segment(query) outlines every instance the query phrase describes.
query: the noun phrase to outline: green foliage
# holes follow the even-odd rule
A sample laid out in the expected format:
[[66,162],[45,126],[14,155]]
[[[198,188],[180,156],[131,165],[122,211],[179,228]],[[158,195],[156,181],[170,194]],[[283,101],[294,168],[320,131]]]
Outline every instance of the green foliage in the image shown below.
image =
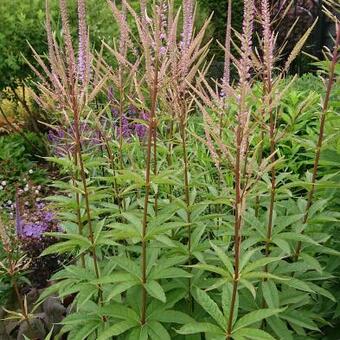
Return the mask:
[[[86,170],[89,174],[88,185],[97,253],[101,275],[97,279],[89,251],[92,246],[87,238],[77,233],[77,218],[75,210],[75,195],[82,192],[70,183],[55,183],[62,195],[50,197],[58,209],[65,234],[55,234],[62,241],[46,250],[44,254],[69,252],[74,256],[85,255],[86,269],[71,264],[53,276],[54,285],[46,289],[41,299],[55,292],[62,298],[75,293],[76,313],[70,314],[64,321],[63,333],[68,333],[68,337],[108,339],[115,336],[119,339],[157,339],[160,333],[166,339],[176,339],[203,332],[207,339],[224,339],[229,316],[234,265],[230,246],[231,224],[233,216],[230,204],[232,198],[227,192],[219,193],[216,181],[217,173],[210,158],[195,136],[200,130],[199,119],[194,115],[188,129],[193,133],[188,141],[191,182],[190,186],[192,221],[192,255],[194,262],[189,267],[185,233],[187,226],[182,186],[180,181],[181,149],[175,147],[172,168],[167,167],[167,152],[160,138],[158,160],[161,165],[158,175],[152,178],[152,188],[158,188],[159,208],[156,216],[151,199],[149,205],[147,280],[145,288],[148,293],[147,324],[141,328],[139,323],[142,288],[140,254],[142,219],[141,197],[145,190],[142,172],[144,162],[140,142],[132,139],[124,143],[125,162],[130,169],[109,173],[106,158],[88,150],[85,156]],[[329,305],[335,306],[336,298],[330,290],[333,281],[330,265],[338,260],[339,253],[323,242],[329,238],[326,226],[331,221],[338,224],[339,216],[329,204],[333,197],[326,188],[335,185],[327,175],[321,180],[328,195],[315,201],[310,211],[310,225],[306,234],[299,233],[305,227],[301,222],[306,201],[300,194],[302,188],[308,188],[302,164],[309,169],[314,145],[300,142],[304,139],[315,140],[318,126],[317,109],[319,94],[297,90],[300,80],[282,98],[282,130],[288,129],[288,135],[278,146],[285,160],[284,166],[279,167],[278,184],[279,197],[274,212],[274,223],[270,257],[263,257],[263,245],[266,239],[266,174],[258,185],[264,197],[260,215],[256,216],[251,199],[245,213],[244,240],[241,252],[240,288],[237,293],[232,332],[232,339],[294,339],[298,336],[318,339],[319,329],[325,325],[330,312]],[[111,193],[113,179],[119,187],[119,195],[125,202],[125,209],[120,210]],[[289,261],[299,240],[305,248],[298,262]],[[53,159],[67,172],[70,166],[66,158]],[[193,310],[189,309],[188,279],[192,286]],[[298,143],[295,160],[287,150],[288,141],[291,149]],[[85,203],[81,201],[82,222],[86,224]],[[102,304],[98,303],[98,285],[102,290]],[[169,185],[174,186],[176,195],[169,197]],[[114,153],[118,152],[118,145],[111,143]],[[298,119],[291,118],[299,112]],[[104,173],[98,172],[98,168],[104,169]],[[265,266],[269,272],[262,271]],[[103,316],[107,320],[103,325]]]
[[[55,191],[48,199],[57,212],[61,227],[58,232],[48,233],[59,241],[45,250],[42,255],[67,254],[70,261],[51,277],[51,284],[40,295],[38,305],[50,296],[57,296],[64,301],[71,301],[59,335],[68,339],[130,340],[189,339],[226,340],[265,339],[321,339],[327,322],[338,317],[337,297],[332,291],[337,282],[339,252],[331,239],[328,226],[331,221],[336,229],[340,219],[337,203],[339,186],[334,180],[338,174],[322,172],[316,184],[310,173],[317,145],[321,94],[275,77],[274,96],[268,99],[263,84],[240,84],[233,88],[233,96],[224,101],[211,90],[207,97],[199,86],[206,83],[200,77],[198,88],[185,88],[192,72],[182,78],[183,64],[177,70],[176,59],[184,50],[173,43],[169,59],[163,59],[148,38],[156,32],[159,45],[163,43],[158,30],[162,23],[145,18],[137,23],[145,26],[139,30],[141,44],[136,44],[145,54],[131,66],[115,49],[112,56],[120,67],[97,70],[100,75],[109,73],[108,87],[114,85],[114,99],[105,100],[106,87],[100,101],[91,100],[99,85],[73,79],[74,74],[63,76],[74,66],[64,57],[65,66],[53,63],[64,86],[56,95],[55,117],[62,117],[58,123],[68,132],[63,152],[47,159],[58,166],[62,178],[53,182]],[[132,105],[149,115],[144,122],[148,131],[148,136],[123,135],[123,113],[134,111]],[[204,64],[208,50],[200,50],[200,39],[196,38],[188,50],[196,52],[188,58],[200,61],[193,65],[193,73]],[[338,151],[338,142],[331,124],[327,129],[326,147],[331,154]],[[339,105],[333,96],[329,106],[330,118],[339,119],[332,110]],[[53,80],[39,87],[46,93],[55,89]],[[86,135],[86,128],[97,132],[95,141]],[[310,200],[310,190],[316,186],[315,197]],[[272,112],[277,120],[273,134]],[[18,145],[18,158],[25,150]],[[338,168],[338,162],[327,163]],[[215,122],[221,122],[217,131]],[[9,159],[9,150],[3,154]]]
[[[32,181],[33,183],[40,184],[46,183],[46,172],[44,169],[37,167],[37,163],[43,154],[44,146],[39,136],[31,132],[29,133],[24,133],[25,138],[20,133],[0,136],[0,183],[2,182],[0,194],[0,202],[4,203],[8,200],[13,200],[16,187],[16,185],[25,185],[27,181]],[[42,152],[39,156],[36,150],[41,150]]]

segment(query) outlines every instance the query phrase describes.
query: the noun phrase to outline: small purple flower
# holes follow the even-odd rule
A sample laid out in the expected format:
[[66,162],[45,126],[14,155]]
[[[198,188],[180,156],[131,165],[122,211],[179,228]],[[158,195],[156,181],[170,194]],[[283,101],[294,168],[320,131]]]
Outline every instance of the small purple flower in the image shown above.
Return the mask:
[[37,223],[29,223],[23,226],[23,236],[35,238],[40,238],[44,232],[46,232],[48,228],[48,225]]
[[54,214],[52,212],[48,211],[43,213],[43,217],[46,222],[52,222],[54,219]]
[[145,136],[147,131],[147,127],[145,125],[141,124],[136,124],[134,128],[135,132],[135,135],[141,139],[143,139]]

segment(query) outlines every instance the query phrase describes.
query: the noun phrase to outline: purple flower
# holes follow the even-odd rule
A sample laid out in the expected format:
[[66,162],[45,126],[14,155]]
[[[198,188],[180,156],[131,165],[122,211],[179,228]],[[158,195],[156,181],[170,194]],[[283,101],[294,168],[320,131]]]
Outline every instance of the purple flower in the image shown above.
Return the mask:
[[147,128],[145,125],[141,124],[136,124],[134,128],[135,132],[135,135],[141,139],[142,139],[146,136]]
[[46,222],[52,222],[54,219],[54,214],[51,212],[48,211],[43,213],[43,217]]
[[39,223],[29,223],[25,225],[24,224],[22,235],[28,237],[36,238],[40,238],[44,232],[46,232],[48,228],[48,225],[43,224]]

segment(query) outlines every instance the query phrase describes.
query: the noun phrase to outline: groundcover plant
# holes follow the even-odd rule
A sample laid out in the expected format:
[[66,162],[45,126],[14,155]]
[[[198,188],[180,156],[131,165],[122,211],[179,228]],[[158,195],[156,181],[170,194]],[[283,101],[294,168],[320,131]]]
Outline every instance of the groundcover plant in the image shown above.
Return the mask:
[[[207,58],[211,41],[205,37],[210,18],[200,28],[195,25],[195,4],[193,0],[184,0],[181,9],[171,1],[141,1],[138,10],[124,0],[119,5],[110,0],[107,4],[120,28],[120,37],[111,45],[104,42],[101,51],[92,51],[86,19],[85,0],[78,0],[79,36],[77,43],[72,40],[68,19],[67,0],[59,0],[63,29],[63,41],[56,41],[46,0],[46,29],[48,40],[48,58],[33,52],[40,68],[32,67],[39,78],[36,100],[55,122],[49,135],[53,155],[47,159],[58,166],[61,178],[52,182],[58,193],[48,198],[54,208],[58,225],[43,235],[54,240],[41,256],[59,256],[65,259],[63,267],[50,278],[50,285],[42,291],[33,309],[27,308],[27,298],[16,289],[21,312],[7,311],[9,316],[26,325],[20,337],[39,340],[44,329],[46,339],[154,339],[235,339],[324,339],[323,331],[337,316],[337,302],[332,286],[336,280],[339,255],[327,224],[337,225],[340,216],[334,198],[338,194],[337,172],[319,171],[322,165],[321,149],[337,140],[328,127],[328,120],[339,123],[338,55],[340,40],[340,24],[331,6],[323,8],[336,27],[333,51],[325,51],[325,60],[317,64],[325,86],[323,92],[294,90],[295,77],[287,79],[287,71],[307,40],[314,27],[309,28],[288,56],[283,61],[272,25],[269,0],[245,0],[242,33],[231,28],[232,13],[229,9],[224,51],[225,55],[224,77],[220,81],[207,76],[211,62]],[[13,256],[11,240],[1,226],[5,257],[1,267],[15,287],[25,266],[23,259]],[[51,296],[62,303],[61,320],[39,327],[39,309]]]

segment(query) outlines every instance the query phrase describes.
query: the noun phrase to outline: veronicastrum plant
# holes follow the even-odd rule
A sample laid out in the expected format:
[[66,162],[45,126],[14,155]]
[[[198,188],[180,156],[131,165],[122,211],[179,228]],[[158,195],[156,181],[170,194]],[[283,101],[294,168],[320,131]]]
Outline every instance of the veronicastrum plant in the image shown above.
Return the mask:
[[[46,22],[49,50],[48,61],[37,55],[40,96],[35,99],[44,109],[55,117],[54,138],[58,152],[48,160],[59,164],[62,180],[54,183],[59,193],[50,198],[57,210],[63,232],[51,233],[60,240],[43,253],[68,253],[70,263],[51,277],[51,285],[41,294],[39,303],[52,294],[73,300],[60,333],[70,339],[203,339],[281,339],[318,338],[319,328],[326,324],[323,313],[323,302],[335,298],[326,288],[333,275],[326,271],[320,255],[339,256],[337,252],[323,245],[329,237],[325,232],[309,232],[308,226],[321,223],[323,214],[333,215],[327,208],[328,201],[314,198],[323,132],[321,128],[314,168],[315,174],[308,183],[298,174],[289,173],[295,166],[284,158],[285,145],[302,127],[295,122],[315,105],[315,95],[306,96],[296,112],[286,111],[286,97],[293,83],[284,81],[287,70],[311,31],[307,31],[282,67],[277,66],[280,48],[276,46],[276,36],[272,29],[269,3],[264,0],[258,8],[252,0],[245,1],[243,32],[233,32],[231,28],[231,1],[229,6],[226,36],[224,77],[221,82],[207,78],[209,42],[204,35],[210,20],[199,28],[194,26],[195,2],[185,0],[181,10],[171,1],[140,2],[140,9],[136,10],[125,0],[120,5],[107,1],[120,28],[120,37],[112,46],[104,43],[100,53],[91,53],[88,30],[85,19],[85,0],[78,0],[79,36],[77,50],[71,38],[66,1],[60,0],[64,44],[58,44],[53,35],[47,0]],[[337,39],[328,77],[328,97],[331,93],[338,47]],[[254,25],[261,27],[258,48],[253,47]],[[233,85],[230,78],[231,63],[236,68],[239,79]],[[330,103],[326,96],[322,117],[326,116]],[[103,58],[104,49],[111,53],[110,61]],[[230,54],[232,42],[240,56]],[[329,185],[329,178],[323,178],[323,185]]]
[[[319,315],[311,310],[307,296],[316,292],[334,301],[332,294],[324,289],[322,282],[329,276],[322,271],[322,266],[317,259],[317,253],[329,253],[329,249],[321,246],[315,234],[308,237],[304,231],[307,226],[308,213],[312,206],[313,216],[316,220],[327,203],[323,200],[313,202],[316,179],[326,113],[332,88],[339,44],[336,36],[334,51],[330,59],[326,95],[323,106],[311,184],[311,189],[308,183],[302,185],[308,188],[307,201],[303,199],[295,187],[302,184],[293,183],[282,170],[285,161],[280,157],[280,142],[291,128],[280,121],[280,104],[282,96],[288,89],[280,86],[284,74],[276,71],[274,67],[275,34],[271,32],[269,3],[264,0],[258,12],[263,29],[262,54],[251,50],[252,27],[255,16],[255,5],[250,1],[245,3],[243,34],[241,38],[241,54],[239,62],[234,58],[239,75],[239,85],[224,92],[221,99],[220,89],[216,93],[207,83],[198,93],[197,103],[203,115],[208,147],[213,158],[222,153],[226,162],[221,162],[221,158],[215,160],[216,165],[220,170],[223,166],[234,174],[234,188],[232,202],[234,213],[234,249],[233,262],[228,258],[223,248],[212,245],[219,263],[224,264],[227,268],[221,271],[220,265],[216,265],[216,259],[195,266],[203,270],[219,274],[222,278],[209,287],[204,287],[206,291],[217,289],[221,291],[222,311],[213,299],[201,290],[197,292],[197,301],[211,316],[215,323],[196,323],[184,326],[180,331],[183,335],[201,332],[221,335],[211,338],[272,338],[271,334],[289,339],[295,336],[307,336],[305,329],[317,331],[316,319],[321,321]],[[254,95],[251,91],[250,70],[259,73],[263,88],[261,104],[254,107]],[[227,135],[225,140],[217,133],[220,125],[219,117],[226,115]],[[303,291],[304,298],[298,299],[293,303],[284,303],[286,294],[298,294]],[[299,42],[283,67],[283,73],[287,70],[302,42]],[[252,307],[247,303],[242,307],[249,292],[253,297]],[[305,251],[299,259],[299,252],[305,243]],[[268,193],[260,187],[265,183],[269,189]],[[314,98],[307,98],[303,105],[305,106]],[[227,82],[223,81],[220,88],[224,89]],[[234,316],[243,311],[239,320]],[[228,101],[229,106],[227,111],[225,101]],[[229,107],[234,102],[234,111]],[[295,197],[296,203],[288,196]],[[257,328],[248,328],[254,324]],[[226,54],[230,53],[226,47]]]

